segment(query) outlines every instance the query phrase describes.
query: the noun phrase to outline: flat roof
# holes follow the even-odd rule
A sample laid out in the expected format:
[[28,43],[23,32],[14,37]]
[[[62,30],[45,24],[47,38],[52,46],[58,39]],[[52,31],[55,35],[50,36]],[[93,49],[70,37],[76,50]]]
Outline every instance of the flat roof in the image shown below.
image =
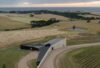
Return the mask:
[[45,45],[41,44],[36,44],[32,43],[34,44],[23,44],[20,46],[26,47],[39,49]]
[[32,43],[28,44],[22,44],[22,46],[27,46],[32,47],[36,46],[34,47],[42,46],[44,44],[35,43]]
[[51,45],[56,43],[63,39],[64,38],[55,38],[57,39],[53,39],[45,43],[44,42],[44,46],[40,48],[40,52],[37,59],[37,62],[41,62],[41,61],[50,47],[51,46],[45,46],[47,45]]
[[55,38],[57,39],[53,39],[43,44],[52,44],[50,45],[54,44],[63,39],[64,38]]
[[41,62],[41,61],[46,53],[50,47],[51,46],[42,46],[44,47],[40,48],[40,52],[37,59],[37,62]]

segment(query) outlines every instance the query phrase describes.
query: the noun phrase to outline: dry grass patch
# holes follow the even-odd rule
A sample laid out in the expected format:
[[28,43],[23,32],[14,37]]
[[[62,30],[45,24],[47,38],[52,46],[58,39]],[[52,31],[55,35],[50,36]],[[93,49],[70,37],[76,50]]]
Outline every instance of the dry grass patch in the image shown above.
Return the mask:
[[63,16],[52,14],[42,14],[34,16],[41,19],[47,20],[51,18],[55,18],[59,20],[63,20],[67,21],[69,18]]
[[53,26],[57,26],[55,27],[61,30],[67,31],[67,28],[72,28],[74,24],[77,28],[78,27],[85,29],[89,32],[92,33],[96,33],[100,31],[100,23],[99,25],[98,20],[93,20],[89,23],[86,22],[88,21],[83,20],[80,20],[76,21],[65,21],[67,22],[62,21],[59,23]]
[[1,16],[3,16],[10,19],[10,20],[17,21],[24,23],[28,23],[29,25],[30,21],[34,20],[38,21],[36,20],[41,20],[41,19],[34,17],[30,17],[30,14],[1,14]]
[[9,19],[5,17],[0,16],[0,30],[11,29],[26,28],[29,28],[30,26],[31,25],[27,24],[15,21]]
[[44,29],[40,30],[42,29],[34,30],[28,29],[30,30],[22,30],[14,31],[0,32],[0,47],[3,47],[12,43],[19,42],[23,41],[28,40],[34,39],[42,37],[51,36],[60,34],[64,34],[66,32],[59,31],[56,29]]
[[34,16],[32,17],[30,17],[30,14],[0,14],[0,16],[6,17],[12,20],[21,22],[26,23],[30,23],[30,21],[35,20],[35,21],[42,20],[49,20],[51,18],[55,18],[59,20],[68,20],[68,18],[62,16],[51,14],[34,14]]

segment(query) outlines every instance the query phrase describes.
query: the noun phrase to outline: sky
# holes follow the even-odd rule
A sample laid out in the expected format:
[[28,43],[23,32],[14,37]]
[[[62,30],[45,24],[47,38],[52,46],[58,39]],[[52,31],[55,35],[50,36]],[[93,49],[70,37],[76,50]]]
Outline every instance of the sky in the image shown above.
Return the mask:
[[0,7],[100,7],[100,0],[0,0]]

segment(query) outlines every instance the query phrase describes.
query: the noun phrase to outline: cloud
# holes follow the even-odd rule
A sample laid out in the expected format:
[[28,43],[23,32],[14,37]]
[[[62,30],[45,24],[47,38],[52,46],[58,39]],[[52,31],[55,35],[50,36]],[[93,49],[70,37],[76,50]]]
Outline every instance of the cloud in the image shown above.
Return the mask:
[[100,1],[98,0],[28,0],[29,2],[34,3],[40,4],[49,3],[66,3],[64,2],[68,3],[72,3],[83,2],[87,2],[96,1]]
[[13,7],[11,6],[16,7],[100,7],[100,1],[98,0],[0,0],[0,6],[3,7]]

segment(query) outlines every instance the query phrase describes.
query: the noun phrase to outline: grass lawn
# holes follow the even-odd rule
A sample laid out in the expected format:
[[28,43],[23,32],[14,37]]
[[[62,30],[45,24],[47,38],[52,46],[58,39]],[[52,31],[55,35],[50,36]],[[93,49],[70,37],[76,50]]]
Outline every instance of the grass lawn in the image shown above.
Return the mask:
[[82,48],[80,49],[74,50],[66,54],[60,59],[60,63],[59,64],[60,68],[100,68],[100,46],[97,46],[95,47]]
[[12,46],[4,48],[0,48],[0,68],[2,68],[2,65],[5,64],[6,66],[6,68],[14,68],[16,63],[18,62],[20,58],[21,58],[25,55],[28,54],[29,51],[22,50],[18,47],[20,46],[14,45],[12,45]]

